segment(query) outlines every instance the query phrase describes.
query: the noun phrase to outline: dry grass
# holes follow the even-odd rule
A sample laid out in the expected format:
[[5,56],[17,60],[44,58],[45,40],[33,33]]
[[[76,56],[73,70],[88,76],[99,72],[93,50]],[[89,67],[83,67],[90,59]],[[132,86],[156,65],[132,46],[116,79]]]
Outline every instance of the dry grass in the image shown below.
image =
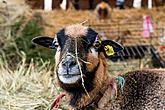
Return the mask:
[[[40,10],[36,10],[36,12],[40,12],[43,17],[48,25],[44,27],[45,31],[44,32],[45,35],[54,36],[55,32],[56,32],[60,29],[70,24],[76,23],[80,23],[85,20],[89,20],[89,24],[92,22],[98,22],[95,15],[93,11],[81,11],[70,10],[66,11],[58,10],[54,10],[49,12],[45,12]],[[122,22],[126,22],[124,23],[131,22],[142,21],[144,15],[148,15],[152,17],[154,23],[158,23],[155,25],[158,26],[164,27],[165,25],[165,16],[164,11],[165,13],[165,7],[160,7],[162,8],[156,8],[148,10],[141,9],[137,9],[121,10],[114,9],[112,13],[112,22],[120,19],[123,19],[119,21]]]
[[108,66],[109,64],[108,72],[109,70],[110,75],[112,75],[116,76],[117,75],[126,73],[133,70],[139,70],[155,68],[152,66],[151,58],[151,54],[150,56],[149,54],[144,57],[145,58],[139,59],[134,59],[122,61],[115,62],[111,61],[108,61]]
[[4,46],[8,44],[6,43],[10,44],[13,40],[13,36],[11,34],[12,30],[11,30],[13,25],[17,22],[19,22],[22,18],[23,16],[28,14],[30,17],[30,13],[27,11],[29,11],[29,7],[27,5],[22,2],[19,2],[22,0],[11,0],[10,2],[6,0],[7,1],[8,2],[4,3],[2,2],[5,1],[5,0],[0,0],[0,46]]
[[[35,110],[33,109],[42,110],[47,110],[52,100],[58,95],[61,90],[57,87],[53,86],[51,77],[52,71],[50,70],[52,67],[49,62],[45,62],[44,61],[42,65],[37,64],[33,64],[33,59],[29,65],[28,66],[25,62],[26,58],[24,54],[22,57],[22,61],[17,65],[17,69],[13,70],[10,69],[6,63],[7,62],[0,57],[0,109],[3,110]],[[59,107],[64,109],[65,105],[62,103],[63,106]]]

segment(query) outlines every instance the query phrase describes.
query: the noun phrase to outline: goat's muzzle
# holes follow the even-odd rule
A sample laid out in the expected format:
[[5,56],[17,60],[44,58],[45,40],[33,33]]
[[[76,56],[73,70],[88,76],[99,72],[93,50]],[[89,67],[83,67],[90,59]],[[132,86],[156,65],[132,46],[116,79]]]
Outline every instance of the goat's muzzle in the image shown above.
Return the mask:
[[77,82],[79,79],[80,81],[81,76],[80,69],[75,57],[69,54],[66,54],[62,59],[57,68],[57,74],[59,81],[65,84],[73,84]]

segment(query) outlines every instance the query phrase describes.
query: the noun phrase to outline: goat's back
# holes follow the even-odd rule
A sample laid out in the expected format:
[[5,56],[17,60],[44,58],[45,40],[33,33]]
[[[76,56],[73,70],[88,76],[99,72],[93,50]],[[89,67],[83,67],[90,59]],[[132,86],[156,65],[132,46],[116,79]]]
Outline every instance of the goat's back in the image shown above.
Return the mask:
[[124,93],[123,95],[119,95],[117,99],[111,102],[108,106],[103,109],[106,110],[165,110],[165,70],[141,70],[143,71],[138,71],[128,72],[128,73],[123,75],[123,76],[125,79]]

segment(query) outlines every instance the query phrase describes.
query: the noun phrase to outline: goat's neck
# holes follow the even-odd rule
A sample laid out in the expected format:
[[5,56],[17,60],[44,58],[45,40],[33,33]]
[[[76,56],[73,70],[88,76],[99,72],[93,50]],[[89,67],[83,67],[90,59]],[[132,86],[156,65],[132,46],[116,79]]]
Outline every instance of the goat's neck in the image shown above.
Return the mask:
[[[106,71],[107,64],[101,60],[100,59],[100,64],[97,71],[96,72],[93,84],[94,84],[93,87],[94,87],[93,90],[92,89],[89,93],[88,91],[89,97],[86,93],[80,94],[77,92],[76,93],[78,94],[71,94],[70,100],[74,100],[72,99],[76,97],[77,99],[75,103],[75,105],[72,105],[74,109],[77,108],[75,109],[79,109],[85,106],[86,106],[93,101],[93,99],[97,97],[100,92],[103,93],[105,92],[107,86],[108,80],[108,75]],[[100,96],[99,98],[101,98]]]

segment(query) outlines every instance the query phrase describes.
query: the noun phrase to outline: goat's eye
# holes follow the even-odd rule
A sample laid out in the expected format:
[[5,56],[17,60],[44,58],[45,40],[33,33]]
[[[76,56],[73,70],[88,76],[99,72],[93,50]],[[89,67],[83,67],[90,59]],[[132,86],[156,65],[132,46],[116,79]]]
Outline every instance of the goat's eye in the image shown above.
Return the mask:
[[56,38],[55,38],[53,42],[53,46],[56,48],[59,47],[59,44]]
[[54,45],[56,48],[60,46],[58,45],[60,44],[56,43]]
[[100,46],[100,42],[98,41],[93,44],[93,45],[95,49],[98,49]]

